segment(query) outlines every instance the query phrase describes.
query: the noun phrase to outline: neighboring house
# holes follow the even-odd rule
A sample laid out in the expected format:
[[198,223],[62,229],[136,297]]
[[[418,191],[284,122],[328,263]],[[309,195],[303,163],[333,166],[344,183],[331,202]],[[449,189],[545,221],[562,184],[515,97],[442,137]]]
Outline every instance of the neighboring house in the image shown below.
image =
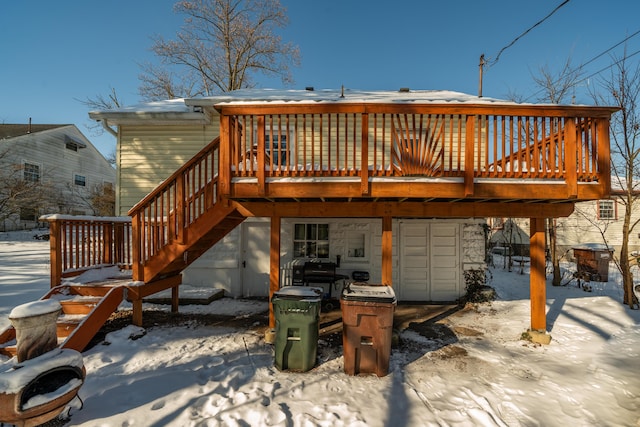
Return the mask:
[[[587,244],[605,244],[614,250],[614,254],[619,253],[622,242],[622,231],[625,207],[618,191],[613,190],[610,198],[576,203],[574,212],[566,218],[557,218],[555,222],[557,230],[557,246],[558,254],[568,260],[573,260],[573,253],[572,248]],[[515,254],[528,254],[529,238],[529,223],[527,219],[509,218],[491,218],[488,223],[492,226],[491,242],[493,246],[513,246]],[[629,251],[640,251],[640,231],[630,234]],[[631,223],[638,221],[640,217],[640,206],[636,206],[632,214]]]
[[[532,218],[534,252],[544,258],[544,218],[568,216],[576,201],[602,198],[609,190],[609,172],[597,169],[608,162],[607,152],[596,147],[609,144],[607,129],[612,107],[525,105],[445,91],[307,91],[245,90],[214,97],[157,102],[114,110],[90,112],[90,117],[109,127],[117,125],[117,215],[131,214],[135,233],[133,279],[172,288],[178,282],[219,287],[234,296],[266,296],[292,281],[293,265],[311,259],[339,263],[338,272],[346,275],[362,270],[370,272],[370,282],[393,286],[400,300],[451,301],[465,294],[464,271],[484,267],[485,217],[500,217],[506,210],[516,217]],[[544,306],[532,307],[533,330],[544,324]],[[544,281],[531,274],[536,304],[544,290]],[[580,140],[583,162],[571,159]]]
[[21,182],[30,185],[37,190],[29,199],[20,201],[17,209],[5,210],[9,215],[0,216],[0,230],[28,229],[37,226],[39,215],[57,213],[79,215],[94,215],[98,214],[92,206],[90,197],[98,191],[112,191],[115,184],[116,171],[106,159],[74,125],[44,124],[0,124],[0,191],[3,195],[1,200],[6,200],[8,192],[22,186]]

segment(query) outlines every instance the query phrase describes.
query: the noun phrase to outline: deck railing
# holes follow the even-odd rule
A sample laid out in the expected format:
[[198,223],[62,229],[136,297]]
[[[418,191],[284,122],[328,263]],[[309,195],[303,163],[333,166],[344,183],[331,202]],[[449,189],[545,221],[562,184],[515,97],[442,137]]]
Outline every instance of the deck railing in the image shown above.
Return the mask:
[[[473,185],[474,180],[484,178],[561,180],[575,186],[579,183],[596,182],[609,175],[609,109],[598,110],[583,108],[544,106],[446,106],[364,105],[275,106],[261,109],[270,113],[255,114],[250,110],[259,111],[261,106],[231,106],[222,108],[222,132],[228,133],[230,170],[227,182],[220,183],[225,189],[233,178],[255,177],[261,189],[268,178],[322,177],[360,177],[364,183],[371,178],[394,176],[453,177],[463,178],[466,185]],[[225,171],[221,171],[223,179],[227,179]]]
[[216,138],[153,191],[128,211],[133,220],[133,277],[143,277],[140,273],[144,263],[168,245],[172,243],[185,243],[187,228],[206,212],[213,208],[218,200],[218,171],[220,158],[219,149],[219,138]]
[[59,285],[63,277],[68,277],[78,275],[87,270],[98,267],[116,265],[123,269],[129,269],[132,265],[132,230],[130,217],[97,217],[79,216],[49,215],[41,218],[49,223],[49,229],[51,276],[51,287]]

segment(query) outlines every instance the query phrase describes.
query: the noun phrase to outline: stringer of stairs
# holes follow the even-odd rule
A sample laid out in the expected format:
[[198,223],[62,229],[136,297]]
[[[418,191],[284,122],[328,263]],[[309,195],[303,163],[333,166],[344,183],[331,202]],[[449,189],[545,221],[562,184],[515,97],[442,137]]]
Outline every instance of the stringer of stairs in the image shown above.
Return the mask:
[[144,272],[145,284],[177,275],[247,218],[232,207],[226,207],[221,204],[217,204],[206,212],[187,228],[184,242],[173,241],[162,248],[149,260],[144,264]]
[[[58,347],[73,349],[81,352],[120,304],[125,296],[126,283],[130,280],[124,281],[120,280],[80,285],[62,285],[51,289],[42,299],[55,299],[59,301],[62,307],[62,312],[57,321]],[[16,342],[16,332],[12,325],[0,333],[0,353],[11,358],[17,354]]]

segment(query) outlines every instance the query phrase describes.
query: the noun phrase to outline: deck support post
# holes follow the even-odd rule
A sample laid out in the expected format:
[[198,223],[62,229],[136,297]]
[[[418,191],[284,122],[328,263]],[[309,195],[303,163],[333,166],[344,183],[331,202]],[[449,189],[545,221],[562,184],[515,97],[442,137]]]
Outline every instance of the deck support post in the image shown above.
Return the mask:
[[382,284],[388,286],[392,286],[392,248],[393,244],[392,225],[392,216],[384,216],[382,219],[382,263],[381,261],[382,269]]
[[49,220],[49,230],[50,252],[50,263],[51,267],[50,278],[50,287],[52,288],[59,285],[61,283],[63,270],[62,259],[62,227],[60,221],[55,220]]
[[531,315],[531,331],[542,333],[546,333],[546,288],[545,265],[545,218],[530,218],[530,293]]
[[269,328],[275,328],[275,318],[271,301],[273,294],[279,290],[280,286],[280,251],[281,217],[277,216],[271,217],[270,236],[270,278],[269,301]]
[[140,327],[142,327],[142,319],[143,315],[142,300],[141,298],[137,299],[132,300],[132,304],[133,312],[132,321],[133,325]]

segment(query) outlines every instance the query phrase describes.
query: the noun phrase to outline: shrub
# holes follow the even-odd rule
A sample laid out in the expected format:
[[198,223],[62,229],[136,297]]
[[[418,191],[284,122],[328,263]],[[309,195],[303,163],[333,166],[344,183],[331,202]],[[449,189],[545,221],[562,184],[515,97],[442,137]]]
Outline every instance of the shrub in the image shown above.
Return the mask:
[[495,290],[486,284],[487,282],[487,278],[485,270],[481,269],[472,269],[464,271],[466,293],[464,299],[466,302],[479,303],[491,301],[495,299]]

